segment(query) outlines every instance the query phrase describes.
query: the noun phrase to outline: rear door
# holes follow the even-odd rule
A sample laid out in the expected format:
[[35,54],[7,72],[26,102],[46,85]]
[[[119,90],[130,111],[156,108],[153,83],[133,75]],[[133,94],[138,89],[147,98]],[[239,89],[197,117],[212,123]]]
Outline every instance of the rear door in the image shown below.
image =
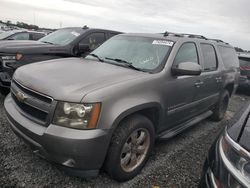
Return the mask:
[[212,44],[206,43],[200,43],[200,55],[202,67],[202,72],[200,76],[200,80],[202,84],[197,87],[197,91],[195,95],[195,102],[196,100],[198,104],[197,107],[197,113],[201,113],[207,110],[218,101],[220,90],[221,92],[222,84],[222,74],[219,68],[218,63],[218,59],[217,54],[215,48]]

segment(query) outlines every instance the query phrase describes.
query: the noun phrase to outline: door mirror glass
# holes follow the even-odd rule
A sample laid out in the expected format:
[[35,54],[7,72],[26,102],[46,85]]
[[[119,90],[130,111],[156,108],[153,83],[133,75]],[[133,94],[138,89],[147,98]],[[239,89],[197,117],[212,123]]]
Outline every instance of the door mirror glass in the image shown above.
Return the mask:
[[200,65],[196,63],[190,62],[181,62],[183,63],[179,63],[176,67],[172,67],[172,73],[177,76],[188,75],[200,75],[202,70]]

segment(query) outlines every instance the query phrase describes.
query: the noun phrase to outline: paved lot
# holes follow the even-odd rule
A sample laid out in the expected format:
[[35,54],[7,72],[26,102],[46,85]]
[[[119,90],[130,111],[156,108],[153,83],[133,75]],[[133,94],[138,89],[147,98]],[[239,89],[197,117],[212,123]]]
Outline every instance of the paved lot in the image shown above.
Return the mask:
[[112,180],[103,172],[96,178],[85,179],[81,178],[69,177],[49,163],[33,154],[28,146],[15,136],[10,129],[4,114],[3,105],[3,96],[0,95],[0,187],[6,186],[29,187],[50,187],[54,186],[59,187],[152,187],[156,186],[163,187],[197,187],[199,180],[202,167],[205,157],[210,146],[216,137],[226,124],[234,122],[241,113],[243,108],[250,97],[237,94],[232,99],[226,117],[223,121],[215,123],[209,120],[205,120],[181,134],[167,141],[157,142],[153,153],[142,173],[132,180],[125,183],[118,183]]

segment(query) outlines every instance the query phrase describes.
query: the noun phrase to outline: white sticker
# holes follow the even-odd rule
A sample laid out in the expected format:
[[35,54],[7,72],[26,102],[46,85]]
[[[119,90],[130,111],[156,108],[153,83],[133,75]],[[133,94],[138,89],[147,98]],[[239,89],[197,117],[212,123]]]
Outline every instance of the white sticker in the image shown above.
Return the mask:
[[77,37],[81,34],[74,31],[72,31],[71,34]]
[[173,46],[174,42],[165,40],[155,40],[151,43],[157,45],[162,45]]

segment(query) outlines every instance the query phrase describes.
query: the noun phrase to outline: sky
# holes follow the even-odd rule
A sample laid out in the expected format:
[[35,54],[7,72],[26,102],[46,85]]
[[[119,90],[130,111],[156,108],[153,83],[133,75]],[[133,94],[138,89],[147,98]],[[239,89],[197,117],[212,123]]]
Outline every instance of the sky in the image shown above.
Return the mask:
[[153,33],[160,33],[166,31],[182,33],[187,33],[200,34],[210,38],[217,38],[243,49],[250,50],[250,0],[208,0],[204,1],[200,0],[89,0],[91,1],[83,0],[0,0],[0,20],[6,21],[9,20],[13,22],[19,21],[37,25],[41,27],[56,28],[74,26],[81,26],[88,25],[89,27],[109,29],[126,32]]

